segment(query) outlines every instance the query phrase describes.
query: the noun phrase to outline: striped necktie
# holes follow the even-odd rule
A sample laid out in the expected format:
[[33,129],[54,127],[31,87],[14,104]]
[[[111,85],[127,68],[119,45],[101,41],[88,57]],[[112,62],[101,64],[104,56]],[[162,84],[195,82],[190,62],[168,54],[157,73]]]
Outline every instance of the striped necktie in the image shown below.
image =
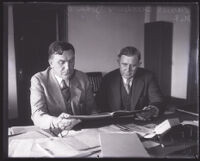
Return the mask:
[[65,103],[67,111],[69,114],[73,114],[72,113],[70,102],[70,96],[71,98],[70,93],[70,89],[66,84],[64,80],[62,80],[60,85],[61,87],[61,91],[64,98]]
[[130,82],[130,79],[127,79],[127,81],[125,85],[126,90],[129,95],[131,88]]

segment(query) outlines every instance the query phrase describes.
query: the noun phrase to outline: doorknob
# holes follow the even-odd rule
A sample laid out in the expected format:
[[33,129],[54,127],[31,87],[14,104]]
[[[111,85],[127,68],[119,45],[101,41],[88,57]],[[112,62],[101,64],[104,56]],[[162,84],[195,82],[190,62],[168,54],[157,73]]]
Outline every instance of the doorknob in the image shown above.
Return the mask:
[[23,72],[24,74],[23,69],[19,69],[18,72],[18,80],[21,81],[23,80]]

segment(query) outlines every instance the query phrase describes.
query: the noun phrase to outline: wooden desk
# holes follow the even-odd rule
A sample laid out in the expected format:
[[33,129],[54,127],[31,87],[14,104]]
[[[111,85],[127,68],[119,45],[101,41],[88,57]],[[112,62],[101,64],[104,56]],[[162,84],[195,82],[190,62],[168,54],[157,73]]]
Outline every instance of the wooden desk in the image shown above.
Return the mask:
[[[91,148],[92,149],[83,154],[76,157],[95,157],[93,158],[99,157],[101,151],[99,139],[99,132],[123,132],[112,125],[120,123],[123,124],[129,124],[131,123],[141,125],[145,125],[148,123],[135,121],[129,118],[124,118],[122,119],[118,119],[110,120],[112,119],[94,121],[90,122],[83,122],[77,126],[72,130],[63,138],[59,138],[59,141],[71,146],[79,152],[83,149]],[[154,144],[159,145],[154,147],[146,148],[149,153],[152,157],[164,158],[173,157],[192,158],[196,157],[197,149],[198,145],[197,141],[186,142],[181,145],[175,145],[168,147],[162,148],[155,140],[151,140],[141,139],[145,147],[147,142],[149,141]],[[22,128],[18,130],[24,133],[17,135],[9,137],[9,153],[7,154],[11,154],[9,157],[12,157],[12,150],[17,148],[15,146],[13,142],[17,139],[17,141],[26,139],[33,140],[49,139],[53,136],[47,131],[42,130],[34,126],[29,126],[25,127],[12,127],[15,128]],[[177,112],[172,114],[164,115],[158,119],[151,122],[151,124],[158,124],[167,119],[171,118],[175,118],[179,117],[180,121],[187,120],[195,120],[199,117],[180,112]],[[30,154],[24,157],[44,157],[37,150],[33,150]],[[183,146],[187,147],[187,146],[191,147],[189,153],[187,150],[186,152],[172,153],[173,152],[183,150]],[[12,145],[10,144],[12,141]]]

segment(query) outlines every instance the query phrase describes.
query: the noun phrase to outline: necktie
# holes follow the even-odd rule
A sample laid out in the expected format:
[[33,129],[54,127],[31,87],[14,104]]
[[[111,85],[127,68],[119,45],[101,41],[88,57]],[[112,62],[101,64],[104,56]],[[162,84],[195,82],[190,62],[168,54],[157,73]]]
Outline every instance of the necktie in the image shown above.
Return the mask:
[[130,80],[127,80],[126,84],[125,85],[126,90],[129,95],[131,88],[130,84]]
[[65,103],[67,111],[69,114],[72,114],[70,103],[70,89],[66,84],[64,80],[62,80],[60,86],[61,84],[61,91],[64,98]]

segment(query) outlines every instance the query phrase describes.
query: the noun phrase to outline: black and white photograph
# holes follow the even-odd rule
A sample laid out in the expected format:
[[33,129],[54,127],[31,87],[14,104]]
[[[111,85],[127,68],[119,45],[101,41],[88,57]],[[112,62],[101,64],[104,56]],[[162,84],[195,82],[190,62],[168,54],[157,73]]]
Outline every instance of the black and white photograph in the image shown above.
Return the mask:
[[3,16],[3,108],[3,158],[10,158],[139,158],[167,158],[171,159],[178,158],[199,159],[199,153],[199,24],[199,4],[195,2],[106,2],[31,2],[2,2]]

